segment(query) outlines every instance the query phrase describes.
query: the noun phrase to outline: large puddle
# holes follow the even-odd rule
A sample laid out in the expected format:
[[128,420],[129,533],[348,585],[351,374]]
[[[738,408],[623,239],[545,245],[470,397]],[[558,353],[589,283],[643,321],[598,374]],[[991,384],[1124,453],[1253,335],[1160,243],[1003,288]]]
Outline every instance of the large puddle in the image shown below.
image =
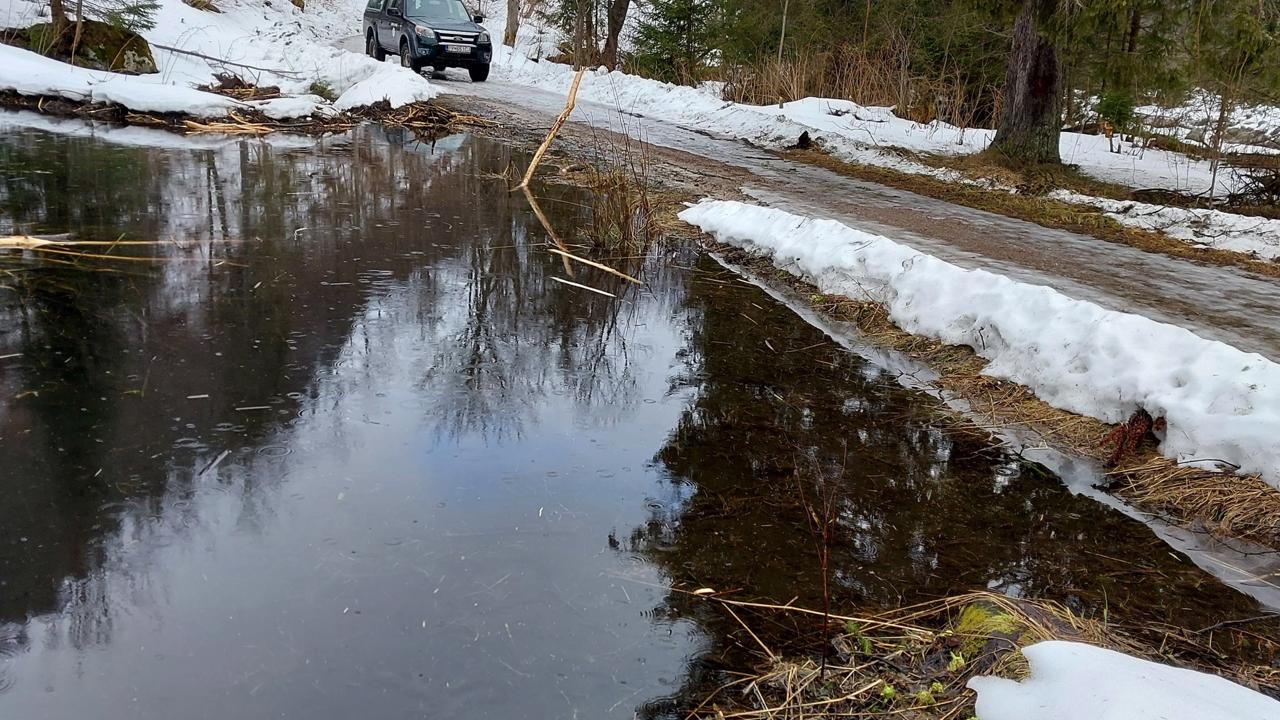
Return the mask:
[[[538,221],[498,175],[522,159],[501,145],[462,134],[431,145],[373,127],[308,148],[220,140],[199,148],[143,148],[133,133],[106,139],[10,127],[0,135],[0,234],[73,232],[79,239],[158,241],[96,248],[109,257],[163,257],[158,263],[48,255],[45,263],[0,254],[0,718],[624,718],[671,716],[738,654],[734,627],[710,607],[670,588],[708,586],[781,602],[818,603],[818,559],[799,498],[834,486],[841,520],[833,563],[840,606],[879,607],[978,588],[1053,599],[1118,622],[1168,622],[1195,628],[1259,614],[1257,603],[1217,582],[1135,520],[1067,491],[1057,478],[938,422],[935,400],[899,386],[894,374],[844,350],[768,296],[687,247],[609,261],[647,281],[645,289],[581,267],[572,279],[617,296],[593,294],[551,280],[566,274]],[[550,219],[571,239],[584,211],[576,191],[542,188]]]

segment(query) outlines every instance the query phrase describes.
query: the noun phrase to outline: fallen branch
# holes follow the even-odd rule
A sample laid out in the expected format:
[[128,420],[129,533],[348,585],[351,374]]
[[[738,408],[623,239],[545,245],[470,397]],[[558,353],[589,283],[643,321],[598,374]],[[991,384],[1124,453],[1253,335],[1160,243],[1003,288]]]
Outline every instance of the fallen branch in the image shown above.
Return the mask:
[[609,297],[617,297],[614,294],[585,285],[570,281],[554,276],[550,276],[550,279],[557,282],[575,287]]
[[301,74],[299,71],[294,71],[260,67],[232,61],[204,54],[197,52],[154,43],[150,43],[151,47],[157,48],[175,53],[192,56],[226,65],[234,66],[262,72],[266,72],[284,76],[297,76]]
[[515,189],[522,190],[526,188],[531,180],[536,169],[554,139],[575,108],[577,91],[586,68],[582,68],[576,73],[568,94],[565,107],[552,125],[546,138],[535,153],[530,165],[521,183]]
[[577,256],[560,249],[550,249],[551,252],[587,265],[604,271],[629,281],[638,285],[643,285],[643,282],[629,275],[597,262]]
[[566,275],[574,277],[573,269],[567,256],[566,245],[555,232],[536,199],[526,185],[521,187],[531,208],[552,242],[556,244],[562,253],[561,258]]

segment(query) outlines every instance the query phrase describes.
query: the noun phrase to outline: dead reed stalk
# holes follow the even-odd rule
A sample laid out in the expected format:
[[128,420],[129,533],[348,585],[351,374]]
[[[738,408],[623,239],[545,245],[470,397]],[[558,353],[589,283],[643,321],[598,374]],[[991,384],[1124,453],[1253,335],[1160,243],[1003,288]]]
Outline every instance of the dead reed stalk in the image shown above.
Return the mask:
[[577,71],[570,87],[564,108],[551,127],[546,137],[535,153],[527,170],[520,184],[515,189],[522,190],[527,188],[539,164],[556,136],[571,114],[575,106],[578,89],[585,71],[585,67]]

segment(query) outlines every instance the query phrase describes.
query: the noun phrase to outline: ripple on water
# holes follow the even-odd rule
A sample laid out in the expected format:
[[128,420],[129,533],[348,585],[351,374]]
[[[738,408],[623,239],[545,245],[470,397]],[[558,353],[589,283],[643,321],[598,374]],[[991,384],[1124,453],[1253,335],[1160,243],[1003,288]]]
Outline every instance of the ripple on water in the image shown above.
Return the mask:
[[17,656],[22,650],[24,645],[24,632],[20,626],[9,624],[11,625],[0,625],[0,695],[13,687],[15,681],[12,670]]

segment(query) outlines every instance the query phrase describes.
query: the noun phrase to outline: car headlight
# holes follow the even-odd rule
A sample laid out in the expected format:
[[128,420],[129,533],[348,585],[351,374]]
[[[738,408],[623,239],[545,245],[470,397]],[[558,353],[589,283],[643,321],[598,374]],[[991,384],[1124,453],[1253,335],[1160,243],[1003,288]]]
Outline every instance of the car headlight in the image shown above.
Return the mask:
[[420,26],[415,25],[415,32],[418,37],[435,42],[435,31],[428,27]]
[[479,35],[477,41],[480,44],[488,44],[491,42],[490,37],[487,31],[482,31]]

